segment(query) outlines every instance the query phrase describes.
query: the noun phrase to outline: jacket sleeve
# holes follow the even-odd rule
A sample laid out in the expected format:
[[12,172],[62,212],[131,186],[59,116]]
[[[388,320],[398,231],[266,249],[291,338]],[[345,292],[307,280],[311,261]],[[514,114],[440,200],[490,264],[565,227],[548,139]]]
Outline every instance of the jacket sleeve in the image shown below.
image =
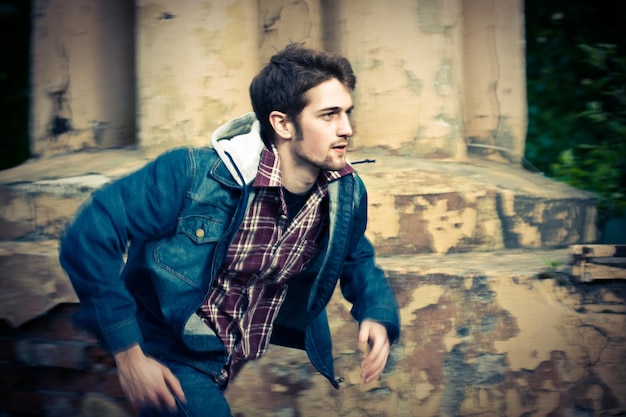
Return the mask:
[[189,187],[192,165],[191,150],[178,149],[164,154],[136,172],[113,182],[96,191],[80,208],[61,236],[59,254],[60,263],[68,275],[80,300],[81,307],[77,318],[78,324],[94,334],[112,352],[123,350],[142,341],[136,317],[136,303],[127,290],[120,276],[127,247],[131,241],[143,241],[175,232],[178,215]]
[[367,197],[364,184],[356,175],[356,186],[360,188],[362,192],[354,192],[359,199],[356,203],[350,244],[342,272],[340,283],[342,292],[347,301],[352,303],[351,314],[359,323],[366,319],[370,319],[380,323],[386,327],[391,344],[398,340],[400,332],[400,322],[398,306],[394,291],[389,284],[383,271],[375,264],[375,250],[365,235],[367,220]]

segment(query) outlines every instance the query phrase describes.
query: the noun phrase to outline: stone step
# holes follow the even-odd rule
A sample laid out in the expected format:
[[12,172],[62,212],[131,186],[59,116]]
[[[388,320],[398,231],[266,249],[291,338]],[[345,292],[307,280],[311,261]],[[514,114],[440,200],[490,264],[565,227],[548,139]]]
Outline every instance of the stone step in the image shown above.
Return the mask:
[[0,316],[0,322],[4,321],[12,327],[18,327],[31,319],[44,314],[52,308],[61,303],[72,303],[79,302],[67,276],[60,266],[58,259],[58,240],[44,240],[35,242],[0,242]]
[[[356,166],[368,189],[369,195],[370,219],[368,234],[380,254],[451,253],[522,248],[544,248],[561,247],[582,242],[592,242],[597,240],[595,199],[593,194],[579,190],[515,166],[481,160],[472,160],[465,162],[442,162],[381,155],[375,162]],[[368,159],[377,156],[368,151]]]
[[[368,187],[370,212],[368,234],[380,254],[450,253],[521,248],[542,248],[594,242],[596,238],[594,199],[592,195],[514,166],[480,160],[462,162],[443,162],[394,156],[369,150],[351,153],[351,160],[356,161],[365,157],[376,162],[355,165]],[[28,163],[10,170],[0,172],[0,241],[57,239],[65,222],[92,191],[106,183],[138,168],[154,156],[138,150],[111,150],[89,153],[71,154]]]
[[58,238],[66,220],[71,217],[82,202],[95,190],[111,180],[137,169],[143,165],[153,156],[143,151],[132,149],[114,149],[101,151],[61,155],[40,160],[33,160],[12,169],[0,171],[0,241],[10,241],[14,240],[25,241]]
[[[511,249],[495,251],[466,253],[378,256],[377,262],[393,283],[399,293],[410,290],[415,284],[415,277],[451,276],[486,277],[497,279],[515,280],[519,278],[539,277],[543,275],[547,278],[568,280],[573,262],[573,253],[571,247],[561,249]],[[42,315],[57,305],[64,303],[77,303],[78,299],[65,273],[61,268],[58,261],[58,240],[42,240],[34,242],[0,242],[0,282],[2,286],[0,293],[0,321],[4,321],[12,327],[17,327],[34,318]]]
[[[398,297],[403,328],[400,342],[393,347],[386,372],[380,380],[366,387],[360,383],[360,365],[363,355],[356,342],[356,327],[350,316],[350,306],[337,291],[327,309],[333,336],[336,375],[343,380],[340,391],[330,390],[327,381],[313,369],[305,352],[272,345],[266,356],[249,364],[227,392],[231,406],[246,415],[272,415],[277,403],[286,404],[295,396],[299,403],[318,404],[322,415],[332,415],[339,406],[343,415],[367,415],[373,401],[390,416],[407,415],[406,410],[428,410],[418,415],[439,415],[438,408],[444,395],[454,393],[443,404],[451,404],[464,411],[445,413],[451,415],[489,414],[492,409],[514,410],[514,415],[547,414],[565,397],[564,408],[577,401],[584,406],[593,402],[597,410],[611,410],[614,416],[623,414],[623,404],[612,399],[624,397],[623,361],[625,341],[623,333],[626,312],[624,282],[605,283],[601,285],[579,284],[569,280],[561,270],[571,262],[572,250],[566,249],[514,249],[486,252],[378,257]],[[122,396],[114,372],[114,362],[93,340],[70,324],[71,313],[77,309],[74,293],[56,263],[57,241],[0,243],[0,324],[7,321],[12,330],[5,326],[5,351],[11,352],[10,375],[37,377],[60,373],[90,371],[102,381],[103,368],[112,379],[94,391],[81,391],[81,397],[107,394],[106,401]],[[31,320],[60,303],[68,303],[40,320]],[[95,415],[114,415],[104,404],[100,404]],[[503,393],[485,403],[484,390]],[[272,398],[256,398],[253,394],[269,390]],[[519,393],[537,393],[529,399]]]

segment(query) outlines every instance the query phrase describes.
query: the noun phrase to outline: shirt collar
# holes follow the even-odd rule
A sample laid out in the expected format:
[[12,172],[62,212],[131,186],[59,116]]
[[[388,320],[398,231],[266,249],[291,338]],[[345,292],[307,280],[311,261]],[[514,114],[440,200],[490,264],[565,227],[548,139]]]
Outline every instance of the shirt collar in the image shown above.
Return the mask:
[[[275,146],[272,142],[271,148],[264,147],[261,155],[258,172],[253,184],[254,187],[282,187],[280,175],[280,160]],[[336,180],[353,173],[354,169],[350,164],[346,164],[346,166],[340,170],[336,171],[321,171],[320,175],[318,178],[318,183],[323,184],[329,183]]]

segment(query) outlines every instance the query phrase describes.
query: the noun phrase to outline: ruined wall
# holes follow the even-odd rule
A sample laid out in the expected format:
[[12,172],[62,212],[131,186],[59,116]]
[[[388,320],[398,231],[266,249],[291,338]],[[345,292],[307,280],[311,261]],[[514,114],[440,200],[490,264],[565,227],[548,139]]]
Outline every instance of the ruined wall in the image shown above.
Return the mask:
[[497,160],[507,160],[513,162],[520,162],[524,154],[524,141],[518,139],[526,136],[527,115],[525,85],[525,64],[524,55],[525,41],[523,16],[520,12],[521,4],[507,1],[474,0],[463,2],[463,47],[464,63],[463,74],[465,136],[469,152]]
[[344,378],[338,391],[314,370],[303,352],[272,346],[265,358],[248,365],[226,393],[236,416],[342,416],[580,416],[625,415],[626,409],[625,281],[577,284],[560,270],[570,260],[566,245],[594,240],[595,207],[591,196],[540,180],[509,165],[467,158],[473,153],[501,161],[519,162],[525,135],[522,1],[477,0],[223,0],[138,1],[113,0],[34,0],[32,150],[36,156],[135,143],[139,149],[65,155],[32,162],[0,174],[0,299],[0,415],[61,416],[128,416],[133,414],[119,387],[112,358],[91,337],[70,325],[77,300],[58,264],[56,247],[61,225],[93,189],[142,165],[160,147],[208,144],[208,135],[218,124],[249,109],[247,90],[250,79],[275,50],[294,40],[346,54],[354,64],[358,76],[352,160],[375,159],[377,163],[357,166],[370,192],[370,224],[367,232],[400,302],[403,330],[382,380],[365,387],[359,382],[358,367],[363,355],[356,346],[357,329],[349,314],[349,306],[337,293],[328,308],[338,377]]
[[[272,346],[266,357],[246,368],[227,394],[237,416],[283,415],[360,417],[367,416],[409,417],[444,416],[584,416],[621,415],[626,412],[626,376],[623,371],[626,356],[624,331],[626,327],[626,283],[618,282],[588,285],[575,284],[554,270],[552,276],[539,255],[513,251],[492,256],[485,254],[458,255],[436,259],[426,257],[384,258],[380,260],[398,294],[402,310],[403,332],[399,344],[393,348],[387,371],[378,382],[364,386],[359,379],[359,364],[363,357],[355,341],[357,329],[349,317],[349,306],[337,296],[328,310],[335,344],[337,374],[345,380],[336,391],[309,364],[305,354]],[[554,263],[567,261],[567,251],[545,253]]]
[[189,0],[170,2],[148,0],[137,0],[137,79],[139,127],[138,142],[142,146],[209,145],[211,132],[232,117],[250,110],[246,79],[250,80],[258,70],[257,20],[258,16],[257,2],[252,0],[198,1]]
[[518,163],[524,146],[526,118],[525,105],[522,1],[452,0],[345,0],[341,1],[319,0],[182,0],[174,2],[136,0],[134,10],[127,1],[80,0],[36,0],[34,11],[34,50],[32,153],[38,155],[135,143],[143,147],[166,148],[181,145],[208,145],[210,133],[223,122],[251,110],[247,91],[250,80],[273,53],[292,41],[345,54],[352,62],[358,78],[353,121],[356,127],[352,148],[382,148],[396,155],[457,160],[465,160],[469,149],[487,157]]
[[92,148],[128,145],[135,142],[136,113],[135,95],[134,16],[133,3],[125,0],[102,1],[98,0],[58,1],[34,0],[32,10],[33,15],[31,88],[32,92],[30,126],[31,154],[41,156]]
[[[568,263],[569,251],[514,251],[449,255],[444,257],[420,256],[378,258],[398,296],[404,329],[398,344],[393,347],[386,372],[380,380],[367,386],[359,382],[359,364],[363,357],[356,344],[357,328],[338,290],[328,309],[334,348],[336,375],[344,380],[337,391],[313,368],[304,352],[271,345],[266,357],[247,365],[226,393],[236,417],[277,416],[324,417],[531,416],[614,416],[626,414],[626,374],[622,371],[626,358],[626,281],[579,284],[570,280],[559,265]],[[73,301],[52,308],[47,314],[12,327],[6,322],[0,322],[0,414],[8,416],[128,417],[134,414],[118,384],[113,358],[88,335],[72,326],[71,315],[78,307]],[[64,276],[50,273],[40,276],[47,286],[63,284]],[[15,269],[3,262],[2,271]],[[34,258],[42,254],[22,255]]]

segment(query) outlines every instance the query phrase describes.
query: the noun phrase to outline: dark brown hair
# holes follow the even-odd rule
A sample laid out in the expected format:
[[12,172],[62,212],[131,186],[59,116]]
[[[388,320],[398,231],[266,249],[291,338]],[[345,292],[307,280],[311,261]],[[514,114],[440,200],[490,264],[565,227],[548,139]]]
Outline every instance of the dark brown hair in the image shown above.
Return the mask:
[[273,129],[269,121],[269,116],[272,111],[279,111],[284,113],[292,120],[297,122],[297,117],[308,103],[306,93],[310,89],[324,82],[334,78],[346,86],[350,91],[354,90],[356,79],[349,61],[345,57],[335,54],[306,48],[301,44],[290,44],[271,58],[269,62],[251,82],[249,90],[252,106],[257,118],[261,124],[261,129],[265,140],[271,140],[273,136]]

